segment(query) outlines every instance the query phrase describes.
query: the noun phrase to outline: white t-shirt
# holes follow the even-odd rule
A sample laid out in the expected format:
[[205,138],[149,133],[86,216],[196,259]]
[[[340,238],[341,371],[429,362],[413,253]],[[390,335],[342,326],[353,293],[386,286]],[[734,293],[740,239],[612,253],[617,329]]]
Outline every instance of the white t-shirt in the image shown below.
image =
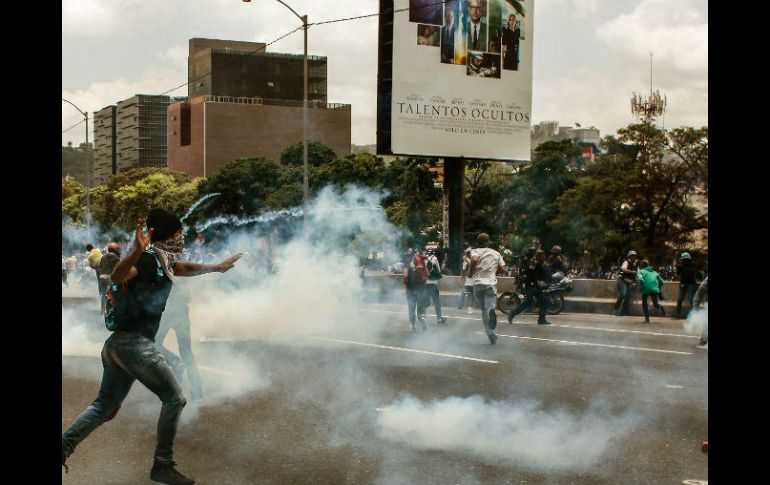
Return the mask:
[[498,267],[506,267],[502,255],[496,250],[489,248],[477,248],[472,250],[471,257],[476,256],[478,260],[475,266],[474,273],[469,282],[474,285],[480,284],[491,285],[495,285],[497,281],[496,274]]

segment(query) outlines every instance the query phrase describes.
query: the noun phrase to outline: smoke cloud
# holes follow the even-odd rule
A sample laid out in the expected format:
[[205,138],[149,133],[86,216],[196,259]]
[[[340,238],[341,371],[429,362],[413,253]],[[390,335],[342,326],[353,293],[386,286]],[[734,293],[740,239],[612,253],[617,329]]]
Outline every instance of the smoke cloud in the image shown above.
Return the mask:
[[579,416],[564,410],[545,410],[535,401],[513,403],[502,401],[488,401],[478,395],[463,398],[454,396],[441,400],[425,402],[406,395],[383,410],[379,417],[379,435],[383,438],[419,449],[469,453],[483,460],[494,463],[514,461],[523,466],[535,469],[578,470],[589,468],[603,459],[613,441],[626,434],[638,423],[640,418],[633,416],[614,416],[598,403]]
[[705,303],[701,309],[692,309],[683,325],[686,333],[700,336],[704,328],[707,328],[708,324],[708,303]]

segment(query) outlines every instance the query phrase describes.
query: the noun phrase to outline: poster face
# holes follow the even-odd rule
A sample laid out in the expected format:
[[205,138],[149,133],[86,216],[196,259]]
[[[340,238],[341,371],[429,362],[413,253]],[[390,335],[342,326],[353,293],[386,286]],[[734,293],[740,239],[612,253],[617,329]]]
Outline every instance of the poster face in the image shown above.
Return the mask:
[[393,54],[391,124],[391,149],[393,154],[457,157],[506,160],[529,160],[532,77],[533,0],[449,0],[442,4],[432,0],[394,0],[393,5]]

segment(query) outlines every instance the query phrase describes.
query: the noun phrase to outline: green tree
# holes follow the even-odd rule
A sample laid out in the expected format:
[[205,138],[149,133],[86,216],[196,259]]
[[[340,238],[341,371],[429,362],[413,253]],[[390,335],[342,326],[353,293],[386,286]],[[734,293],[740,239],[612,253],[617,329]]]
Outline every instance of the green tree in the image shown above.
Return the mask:
[[[316,141],[308,143],[308,166],[315,166],[328,163],[335,159],[336,155],[332,149],[320,142]],[[303,166],[303,143],[300,141],[286,148],[281,154],[280,161],[284,166]]]
[[662,262],[669,259],[673,248],[685,246],[695,230],[707,227],[707,218],[698,212],[692,203],[692,196],[702,189],[707,194],[707,180],[703,176],[707,162],[707,128],[697,130],[683,128],[667,132],[647,120],[618,130],[618,137],[607,137],[602,144],[609,152],[601,156],[575,188],[566,192],[559,202],[561,213],[556,223],[579,239],[580,246],[600,260],[605,266],[620,259],[628,249],[635,249],[653,261]]
[[216,174],[201,182],[198,188],[198,196],[217,192],[221,194],[216,203],[204,210],[202,214],[222,213],[242,217],[255,215],[268,206],[267,201],[269,196],[279,187],[281,182],[282,167],[265,158],[243,158],[231,162],[226,165]]
[[319,189],[331,184],[341,191],[351,185],[357,185],[372,188],[380,187],[382,172],[386,169],[382,158],[370,154],[364,153],[334,159],[317,167],[313,172],[313,186]]
[[62,146],[62,177],[70,176],[82,183],[85,184],[87,180],[88,168],[88,157],[92,149],[84,143],[81,143],[79,147],[73,148],[71,142],[66,147]]

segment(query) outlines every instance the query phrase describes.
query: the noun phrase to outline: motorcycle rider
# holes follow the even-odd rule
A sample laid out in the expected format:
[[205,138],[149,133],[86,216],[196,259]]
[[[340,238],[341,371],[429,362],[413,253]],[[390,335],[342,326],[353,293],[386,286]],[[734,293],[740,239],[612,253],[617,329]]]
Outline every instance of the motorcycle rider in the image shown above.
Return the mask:
[[513,323],[513,318],[527,309],[532,307],[534,303],[534,299],[537,298],[539,307],[538,325],[548,325],[551,323],[546,320],[546,314],[547,302],[543,291],[548,285],[548,280],[550,276],[545,252],[539,248],[531,259],[524,273],[525,289],[526,299],[515,309],[509,313],[508,318],[509,325]]
[[693,262],[691,256],[687,251],[680,254],[680,260],[676,267],[676,272],[679,277],[679,292],[676,309],[675,318],[680,319],[686,317],[682,313],[682,305],[685,299],[688,299],[692,307],[694,307],[694,296],[697,290],[698,285],[696,280],[698,271],[696,266]]
[[637,261],[638,257],[636,251],[632,250],[628,252],[626,260],[623,261],[617,280],[618,297],[615,304],[615,314],[619,316],[625,315],[630,316],[629,307],[633,292],[637,285],[637,279],[638,266]]
[[548,265],[552,274],[559,272],[563,273],[566,277],[569,267],[568,258],[562,253],[562,248],[558,245],[554,245],[551,250],[551,253],[548,258]]

